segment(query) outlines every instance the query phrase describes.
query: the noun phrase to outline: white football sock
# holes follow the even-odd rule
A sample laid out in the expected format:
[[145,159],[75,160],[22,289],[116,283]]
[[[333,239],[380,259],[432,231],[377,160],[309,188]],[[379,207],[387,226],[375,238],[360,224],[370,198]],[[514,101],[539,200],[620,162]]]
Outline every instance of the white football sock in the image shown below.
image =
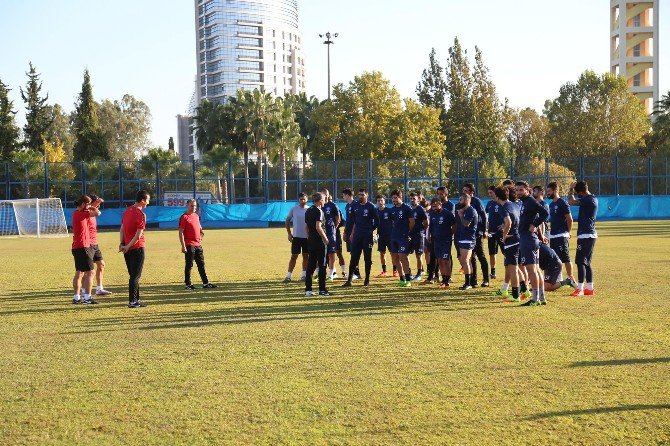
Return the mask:
[[504,282],[502,285],[501,289],[504,290],[508,290],[509,286],[509,283]]
[[304,278],[306,277],[306,271],[304,270],[303,269],[301,277]]
[[594,283],[592,282],[588,283],[587,282],[586,289],[592,291],[594,290]]
[[78,301],[79,300],[81,299],[79,294],[74,294],[74,295],[73,299]]
[[83,298],[84,296],[84,300],[89,300],[91,299],[91,295],[89,294],[84,293]]
[[292,277],[292,272],[287,272],[287,278],[291,279]]
[[583,283],[578,283],[577,285],[577,289],[579,290],[583,290],[584,288],[584,287]]

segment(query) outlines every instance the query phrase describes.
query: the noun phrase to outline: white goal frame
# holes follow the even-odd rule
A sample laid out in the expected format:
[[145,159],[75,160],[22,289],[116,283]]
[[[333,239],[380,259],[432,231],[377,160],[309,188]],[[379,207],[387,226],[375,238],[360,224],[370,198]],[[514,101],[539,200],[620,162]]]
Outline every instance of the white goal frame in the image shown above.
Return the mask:
[[[69,237],[69,233],[62,204],[60,198],[37,198],[29,199],[0,200],[0,238],[15,237],[56,238],[62,238]],[[45,224],[42,209],[48,209],[52,212],[47,223],[50,228],[55,228],[56,232],[44,231]],[[29,209],[27,218],[17,211],[17,207]],[[13,216],[13,227],[5,226],[10,222],[4,219],[11,219],[7,208],[11,207],[11,216]],[[34,220],[30,220],[31,214],[34,214]]]

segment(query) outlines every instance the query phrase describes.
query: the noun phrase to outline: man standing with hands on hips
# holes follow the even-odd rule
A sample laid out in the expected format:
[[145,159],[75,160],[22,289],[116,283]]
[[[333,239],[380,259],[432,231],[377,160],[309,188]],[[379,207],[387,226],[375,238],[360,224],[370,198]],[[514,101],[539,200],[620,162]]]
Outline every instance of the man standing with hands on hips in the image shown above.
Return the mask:
[[305,212],[305,227],[307,234],[309,249],[309,253],[305,284],[305,296],[313,296],[312,285],[312,278],[316,269],[318,268],[318,272],[319,296],[331,296],[326,287],[326,278],[327,248],[329,240],[324,230],[325,219],[322,210],[324,202],[324,196],[320,193],[315,193],[312,197],[313,205]]
[[127,208],[122,217],[122,224],[120,230],[120,240],[119,251],[123,252],[129,275],[129,308],[137,308],[146,306],[140,301],[139,284],[145,258],[145,238],[144,233],[146,226],[146,216],[143,211],[148,205],[150,201],[150,194],[145,190],[140,190],[137,194],[135,203]]
[[204,234],[200,222],[199,216],[196,212],[197,208],[197,202],[194,198],[187,201],[187,211],[180,217],[179,224],[179,238],[181,246],[181,250],[185,255],[185,289],[194,291],[195,287],[191,282],[191,272],[194,260],[196,264],[203,284],[203,288],[208,289],[216,288],[216,285],[209,283],[205,270],[204,257],[201,241]]

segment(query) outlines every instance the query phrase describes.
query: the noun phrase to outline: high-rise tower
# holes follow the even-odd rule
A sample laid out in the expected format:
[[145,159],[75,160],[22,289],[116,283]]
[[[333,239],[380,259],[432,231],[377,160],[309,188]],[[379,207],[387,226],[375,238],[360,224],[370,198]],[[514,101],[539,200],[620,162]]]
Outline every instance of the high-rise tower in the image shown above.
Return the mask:
[[257,89],[280,96],[289,93],[297,94],[305,91],[305,66],[302,51],[302,40],[298,24],[298,9],[297,0],[195,0],[196,15],[197,73],[196,104],[205,99],[215,102],[224,102],[226,97],[235,95],[239,89]]
[[653,110],[654,103],[659,100],[659,0],[652,0],[640,2],[634,2],[622,0],[610,0],[611,16],[611,72],[626,77],[630,89],[643,103],[650,114]]

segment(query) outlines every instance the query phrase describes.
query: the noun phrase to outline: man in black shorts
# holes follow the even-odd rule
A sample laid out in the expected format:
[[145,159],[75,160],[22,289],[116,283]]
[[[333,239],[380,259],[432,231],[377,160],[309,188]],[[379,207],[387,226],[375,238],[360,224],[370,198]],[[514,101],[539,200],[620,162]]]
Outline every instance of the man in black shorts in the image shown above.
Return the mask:
[[[292,278],[292,273],[296,264],[298,256],[302,253],[302,273],[301,280],[305,281],[308,258],[308,251],[307,236],[305,230],[305,214],[307,210],[307,194],[300,193],[298,199],[298,204],[291,208],[284,224],[288,234],[288,240],[291,244],[291,258],[289,262],[287,275],[283,281],[285,283],[291,282]],[[294,228],[291,231],[291,222]]]
[[322,193],[316,193],[312,196],[313,204],[305,213],[305,228],[306,226],[309,253],[305,284],[305,296],[313,296],[312,285],[312,278],[318,266],[319,296],[329,296],[330,294],[326,288],[327,245],[329,241],[324,229],[325,218],[321,208],[325,202]]
[[[93,253],[93,261],[96,266],[96,271],[95,275],[97,284],[95,294],[98,296],[103,296],[110,295],[113,293],[103,288],[103,283],[105,264],[102,253],[98,244],[97,233],[97,220],[95,215],[91,215],[89,222],[90,248]],[[90,208],[97,210],[100,216],[99,207],[105,201],[94,194],[89,194],[91,201]]]
[[501,206],[497,203],[495,193],[496,186],[492,185],[488,189],[488,195],[491,200],[486,205],[485,210],[488,217],[487,229],[486,234],[488,235],[487,240],[488,250],[490,265],[490,278],[495,279],[496,277],[496,257],[499,247],[501,244],[500,235],[501,235],[499,227],[503,224],[502,219],[500,216],[500,210]]

